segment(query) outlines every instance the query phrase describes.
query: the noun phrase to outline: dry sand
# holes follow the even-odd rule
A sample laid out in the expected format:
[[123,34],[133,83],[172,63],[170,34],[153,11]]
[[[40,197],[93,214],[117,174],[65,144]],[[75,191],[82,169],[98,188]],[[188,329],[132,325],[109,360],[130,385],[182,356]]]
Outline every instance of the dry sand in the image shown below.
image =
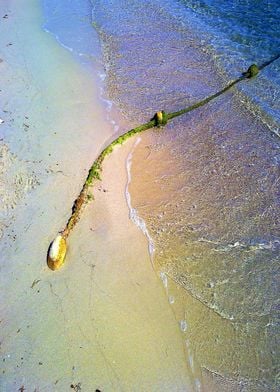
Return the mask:
[[103,391],[192,391],[194,384],[189,367],[180,330],[169,305],[162,284],[151,265],[146,238],[130,219],[124,189],[127,181],[126,160],[134,141],[116,150],[104,164],[103,181],[95,192],[96,201],[88,206],[75,230],[69,237],[69,250],[65,266],[58,272],[51,272],[46,265],[46,254],[50,241],[64,225],[71,211],[72,203],[79,191],[91,162],[112,133],[112,126],[105,118],[105,111],[98,98],[93,76],[50,36],[41,29],[42,18],[39,0],[12,0],[0,4],[0,69],[1,73],[0,116],[4,121],[0,126],[0,184],[2,237],[0,246],[1,262],[1,391],[67,391],[71,390],[91,392],[98,388]]

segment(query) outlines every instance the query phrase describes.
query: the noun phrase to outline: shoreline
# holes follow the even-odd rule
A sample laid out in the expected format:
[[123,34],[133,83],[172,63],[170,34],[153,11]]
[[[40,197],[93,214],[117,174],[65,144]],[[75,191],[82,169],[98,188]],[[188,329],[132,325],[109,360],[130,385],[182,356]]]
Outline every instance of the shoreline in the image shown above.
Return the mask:
[[[106,109],[102,106],[92,83],[94,79],[53,38],[41,29],[42,15],[37,1],[33,0],[27,5],[14,0],[0,7],[0,14],[7,15],[0,39],[2,72],[6,75],[0,98],[5,112],[0,112],[5,122],[0,125],[1,136],[12,157],[4,168],[8,172],[0,174],[13,179],[10,184],[12,194],[15,181],[20,189],[12,209],[8,203],[3,214],[10,225],[4,229],[0,253],[5,256],[1,263],[1,285],[3,293],[1,302],[2,360],[1,388],[6,392],[17,390],[22,387],[28,390],[68,391],[71,385],[85,389],[136,391],[143,387],[153,391],[194,389],[194,384],[186,359],[182,338],[160,281],[152,269],[146,239],[130,219],[125,194],[127,179],[126,162],[131,146],[130,142],[115,151],[104,164],[103,179],[95,193],[96,201],[88,205],[81,220],[71,235],[66,263],[60,271],[51,272],[46,265],[47,248],[54,234],[62,227],[94,156],[111,135],[112,125],[105,118]],[[36,182],[30,184],[29,176],[34,176]],[[6,47],[7,36],[13,44]]]

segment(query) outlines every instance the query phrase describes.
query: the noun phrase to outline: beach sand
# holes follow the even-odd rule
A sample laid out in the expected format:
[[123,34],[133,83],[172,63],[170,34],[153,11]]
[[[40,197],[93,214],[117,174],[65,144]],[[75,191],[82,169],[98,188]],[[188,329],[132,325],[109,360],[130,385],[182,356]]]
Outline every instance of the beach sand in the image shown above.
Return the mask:
[[59,272],[51,272],[46,265],[46,255],[49,244],[67,221],[73,202],[78,194],[91,163],[107,140],[112,136],[112,125],[106,120],[105,109],[100,102],[92,74],[80,64],[48,34],[41,29],[43,21],[39,2],[35,0],[25,1],[12,0],[0,5],[0,68],[1,72],[0,117],[4,122],[0,124],[1,200],[0,222],[2,235],[0,247],[1,261],[1,391],[96,391],[193,391],[198,382],[192,377],[179,327],[167,298],[162,284],[152,267],[146,238],[129,218],[129,211],[125,196],[127,180],[127,158],[135,140],[118,149],[105,161],[102,184],[94,191],[95,201],[86,207],[81,220],[69,238],[69,248],[65,265]]

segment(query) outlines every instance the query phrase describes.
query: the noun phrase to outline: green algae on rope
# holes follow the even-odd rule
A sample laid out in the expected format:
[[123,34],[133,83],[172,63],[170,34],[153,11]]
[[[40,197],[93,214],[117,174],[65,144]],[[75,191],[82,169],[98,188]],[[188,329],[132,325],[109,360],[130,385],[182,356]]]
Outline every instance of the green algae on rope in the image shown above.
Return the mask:
[[85,206],[93,197],[89,190],[95,182],[101,180],[102,164],[106,156],[112,153],[115,146],[124,144],[123,143],[128,139],[134,135],[155,127],[161,127],[166,125],[168,121],[205,105],[214,99],[218,97],[230,89],[238,83],[246,79],[250,79],[258,75],[259,71],[280,57],[279,55],[258,67],[256,64],[252,64],[239,78],[231,82],[224,88],[218,92],[188,107],[176,112],[168,113],[164,111],[158,111],[150,121],[137,127],[132,129],[119,137],[109,144],[99,155],[92,165],[88,173],[88,175],[81,191],[74,203],[72,209],[72,213],[63,231],[59,233],[52,243],[50,245],[47,257],[47,264],[51,270],[58,270],[64,263],[67,248],[66,241],[70,233],[79,220],[83,209]]
[[131,130],[120,136],[107,146],[100,154],[91,167],[85,182],[81,191],[74,203],[72,209],[72,213],[63,231],[59,233],[50,246],[48,251],[47,260],[48,267],[52,270],[58,270],[64,263],[66,252],[66,241],[71,231],[79,220],[82,211],[85,206],[93,197],[89,191],[89,189],[93,186],[94,182],[101,180],[102,164],[106,156],[113,152],[114,147],[122,144],[129,138],[136,134],[156,126],[160,126],[164,124],[162,112],[158,112],[150,121]]

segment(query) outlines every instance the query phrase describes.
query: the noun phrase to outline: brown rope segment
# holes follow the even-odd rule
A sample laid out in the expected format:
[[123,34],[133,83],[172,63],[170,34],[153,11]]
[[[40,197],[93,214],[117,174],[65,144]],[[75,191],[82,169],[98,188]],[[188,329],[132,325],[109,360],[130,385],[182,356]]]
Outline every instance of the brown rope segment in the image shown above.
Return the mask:
[[66,226],[62,233],[62,234],[66,239],[70,232],[79,220],[80,214],[83,207],[89,200],[93,198],[88,192],[94,181],[101,179],[102,164],[106,156],[110,154],[116,145],[122,144],[129,138],[137,134],[156,126],[159,127],[166,125],[168,121],[203,106],[231,89],[233,86],[246,79],[250,79],[258,75],[259,71],[263,69],[279,58],[280,58],[280,54],[259,66],[253,64],[238,78],[230,83],[220,91],[188,107],[178,111],[169,113],[162,111],[157,112],[153,118],[148,122],[130,130],[116,139],[105,148],[94,162],[89,171],[87,178],[79,195],[75,201],[72,208],[72,214],[68,221]]

